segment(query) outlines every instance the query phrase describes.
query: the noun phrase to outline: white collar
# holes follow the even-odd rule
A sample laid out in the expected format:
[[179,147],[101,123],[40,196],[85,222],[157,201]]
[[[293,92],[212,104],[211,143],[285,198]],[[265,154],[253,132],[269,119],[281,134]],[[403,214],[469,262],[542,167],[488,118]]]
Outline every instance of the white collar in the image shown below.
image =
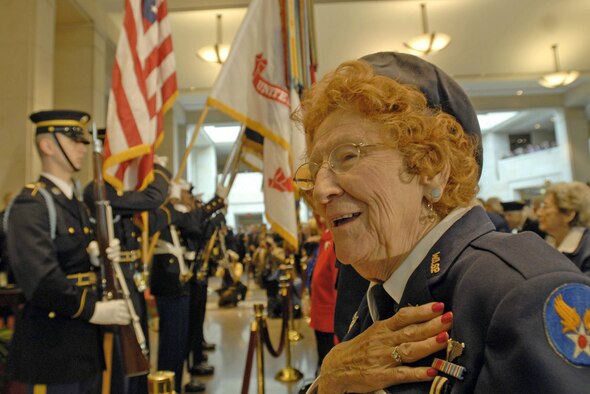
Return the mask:
[[[418,243],[400,265],[384,283],[383,286],[387,293],[399,304],[407,283],[411,275],[423,260],[429,251],[434,245],[452,225],[467,213],[472,207],[457,208],[452,211],[440,222],[427,233]],[[372,294],[371,289],[377,283],[371,283],[368,290],[367,295],[370,315],[375,321],[376,311]]]
[[42,172],[41,175],[53,182],[61,191],[67,198],[71,200],[73,196],[73,185],[71,182],[67,182],[60,178],[54,175],[50,174],[46,172]]
[[556,246],[555,238],[551,236],[546,236],[546,241],[552,246],[562,253],[568,253],[570,254],[575,252],[579,246],[585,231],[585,227],[572,227],[559,246]]

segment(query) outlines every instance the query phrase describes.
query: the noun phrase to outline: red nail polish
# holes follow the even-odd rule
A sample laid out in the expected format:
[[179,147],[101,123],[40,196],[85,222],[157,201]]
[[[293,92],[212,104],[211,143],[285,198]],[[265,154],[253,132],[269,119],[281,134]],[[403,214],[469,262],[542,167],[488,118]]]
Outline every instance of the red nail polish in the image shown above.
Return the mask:
[[448,339],[448,335],[446,331],[442,331],[444,332],[439,333],[436,338],[436,342],[439,343],[443,343],[447,341]]
[[437,370],[433,368],[429,368],[426,373],[428,377],[433,377],[437,376],[438,372]]
[[443,324],[447,324],[451,322],[453,319],[453,314],[452,312],[448,312],[443,315],[442,314],[441,320]]
[[440,302],[436,302],[432,307],[432,311],[435,312],[442,312],[444,309],[444,303]]

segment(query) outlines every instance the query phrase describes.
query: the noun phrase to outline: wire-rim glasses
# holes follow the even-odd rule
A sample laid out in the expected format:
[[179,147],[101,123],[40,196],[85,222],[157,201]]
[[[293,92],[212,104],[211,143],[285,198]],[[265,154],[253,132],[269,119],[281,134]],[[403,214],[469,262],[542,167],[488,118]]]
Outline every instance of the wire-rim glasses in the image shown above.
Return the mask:
[[339,174],[346,173],[356,166],[365,153],[368,148],[386,146],[383,144],[346,143],[338,146],[333,149],[326,160],[321,163],[307,162],[298,167],[295,172],[293,180],[299,189],[305,191],[311,191],[314,187],[317,174],[322,166],[327,163],[329,167],[334,173]]

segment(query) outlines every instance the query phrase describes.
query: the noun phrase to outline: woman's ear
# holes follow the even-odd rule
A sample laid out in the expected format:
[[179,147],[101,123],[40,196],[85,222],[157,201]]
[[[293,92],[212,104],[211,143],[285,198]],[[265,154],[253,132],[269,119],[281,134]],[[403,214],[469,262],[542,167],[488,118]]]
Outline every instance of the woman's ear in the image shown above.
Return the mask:
[[429,177],[424,175],[419,178],[423,187],[423,197],[429,201],[433,203],[438,202],[441,198],[443,194],[449,178],[450,170],[447,164],[442,171],[437,174],[433,177]]
[[567,223],[570,227],[572,226],[572,222],[574,219],[576,215],[576,211],[572,210],[569,210],[563,214]]

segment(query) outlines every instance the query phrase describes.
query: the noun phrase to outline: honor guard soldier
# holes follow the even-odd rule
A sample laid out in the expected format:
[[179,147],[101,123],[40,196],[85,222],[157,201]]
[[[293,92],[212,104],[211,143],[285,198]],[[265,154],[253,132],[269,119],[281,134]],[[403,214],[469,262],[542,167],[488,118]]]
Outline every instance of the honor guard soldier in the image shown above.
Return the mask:
[[544,238],[546,234],[539,229],[539,224],[538,220],[531,219],[527,214],[525,210],[526,204],[520,201],[510,201],[508,202],[501,202],[503,209],[505,218],[508,223],[511,233],[518,233],[526,231],[531,231]]
[[[158,313],[160,319],[157,369],[162,370],[170,370],[175,372],[175,384],[177,392],[181,391],[182,376],[184,361],[187,355],[189,309],[190,305],[188,282],[192,276],[185,257],[186,244],[181,237],[201,233],[203,224],[206,217],[202,209],[191,210],[187,208],[182,212],[172,208],[170,212],[171,225],[162,231],[156,245],[150,276],[150,286],[151,294],[155,296]],[[172,183],[170,196],[172,201],[178,200],[180,196],[180,189],[178,184]],[[199,389],[203,391],[204,387],[200,385]]]
[[[97,256],[89,256],[87,251],[93,240],[93,231],[86,208],[74,195],[72,176],[82,166],[89,141],[84,137],[84,127],[90,117],[85,112],[60,110],[33,113],[30,118],[36,125],[36,144],[41,160],[42,172],[38,181],[25,187],[9,207],[4,222],[7,232],[7,242],[11,267],[26,299],[22,314],[17,320],[7,367],[10,378],[25,383],[29,392],[42,392],[60,394],[99,393],[101,373],[104,366],[99,325],[128,324],[130,320],[129,312],[123,300],[101,301],[96,290],[98,268],[91,263],[98,263]],[[118,260],[119,249],[114,242],[107,250],[108,259]]]
[[[144,292],[147,288],[141,256],[141,230],[136,223],[139,219],[137,215],[144,211],[152,212],[157,209],[165,202],[168,192],[170,174],[161,164],[159,156],[154,156],[154,179],[143,191],[131,191],[119,192],[111,185],[106,182],[106,198],[112,207],[114,219],[113,224],[115,237],[119,239],[121,244],[120,264],[135,311],[140,320],[145,340],[144,346],[149,347],[148,334],[147,309]],[[147,375],[127,377],[121,362],[121,353],[120,349],[113,354],[113,373],[111,379],[111,394],[147,394]],[[93,212],[95,205],[95,199],[92,182],[84,189],[84,200],[89,209]],[[100,140],[104,140],[105,134],[105,129],[98,129],[97,136]],[[155,231],[156,221],[149,221],[151,231]]]
[[[214,349],[214,344],[207,343],[204,338],[204,327],[207,299],[208,277],[208,263],[207,258],[209,243],[216,229],[220,227],[223,215],[219,213],[213,217],[211,216],[225,207],[224,199],[217,196],[204,205],[195,199],[195,208],[204,212],[203,224],[200,231],[190,234],[185,232],[185,239],[189,250],[196,252],[195,258],[191,265],[193,274],[189,282],[189,295],[190,299],[189,314],[189,333],[188,337],[189,351],[187,358],[187,368],[191,377],[190,383],[185,386],[185,393],[204,391],[204,385],[198,382],[197,377],[210,375],[214,373],[214,367],[207,364],[207,356],[204,351]],[[190,195],[187,191],[184,195]]]

